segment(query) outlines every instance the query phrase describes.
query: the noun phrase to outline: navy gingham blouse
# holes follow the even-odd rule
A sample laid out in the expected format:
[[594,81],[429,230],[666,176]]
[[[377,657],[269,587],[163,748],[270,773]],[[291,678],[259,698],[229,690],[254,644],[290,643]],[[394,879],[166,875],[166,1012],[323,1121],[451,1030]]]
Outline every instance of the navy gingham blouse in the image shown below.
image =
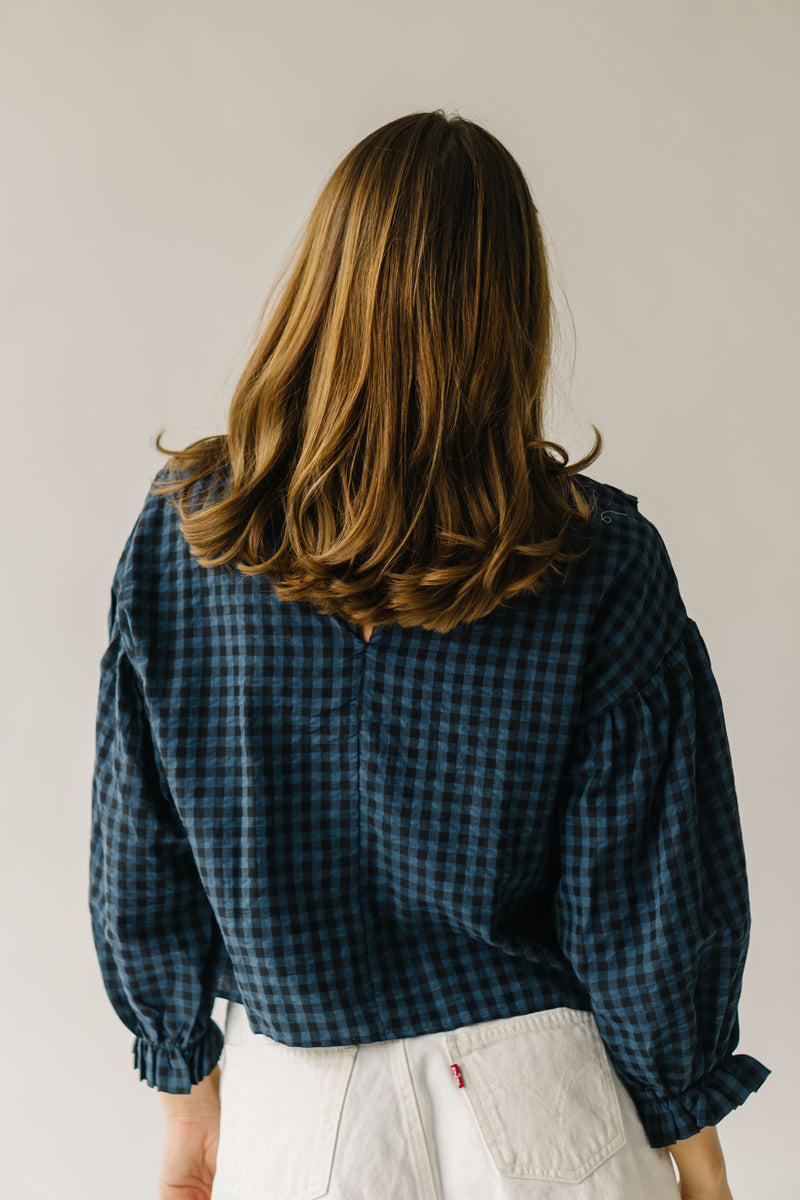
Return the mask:
[[771,1069],[739,1052],[738,1005],[751,925],[743,841],[721,700],[702,635],[687,614],[665,544],[632,495],[584,474],[575,477],[595,504],[587,555],[538,598],[527,594],[447,634],[394,624],[376,627],[366,644],[355,626],[303,602],[280,602],[266,577],[198,565],[179,529],[179,513],[167,497],[148,493],[119,559],[111,587],[107,648],[100,663],[92,801],[89,908],[103,983],[115,1012],[133,1034],[133,1064],[150,1087],[181,1094],[214,1069],[225,1037],[210,1015],[216,996],[243,1003],[253,1030],[298,1047],[390,1040],[563,1005],[592,1012],[618,1075],[630,1091],[652,1147],[665,1146],[719,1121],[765,1081]]

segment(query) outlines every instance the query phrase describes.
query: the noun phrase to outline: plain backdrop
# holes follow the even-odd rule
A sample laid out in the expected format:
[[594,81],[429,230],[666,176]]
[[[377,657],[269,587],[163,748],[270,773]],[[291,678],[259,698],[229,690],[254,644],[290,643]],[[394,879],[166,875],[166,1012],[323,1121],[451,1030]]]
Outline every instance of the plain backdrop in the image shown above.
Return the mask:
[[438,107],[477,120],[500,138],[522,165],[546,230],[561,334],[546,431],[578,458],[590,448],[595,421],[607,445],[588,473],[634,493],[667,542],[689,613],[703,632],[724,702],[746,847],[753,923],[740,1010],[740,1051],[753,1054],[774,1072],[719,1128],[735,1200],[783,1200],[797,1193],[798,1031],[798,597],[796,449],[798,437],[798,116],[800,8],[793,0],[621,0],[324,2],[7,0],[0,7],[1,232],[4,569],[2,573],[2,1016],[4,1076],[1,1104],[1,1200],[138,1200],[155,1196],[163,1119],[159,1098],[132,1069],[131,1036],[109,1006],[94,955],[87,903],[90,799],[96,697],[113,568],[162,457],[151,444],[160,428],[170,449],[224,428],[226,410],[262,302],[327,175],[355,141],[397,115]]

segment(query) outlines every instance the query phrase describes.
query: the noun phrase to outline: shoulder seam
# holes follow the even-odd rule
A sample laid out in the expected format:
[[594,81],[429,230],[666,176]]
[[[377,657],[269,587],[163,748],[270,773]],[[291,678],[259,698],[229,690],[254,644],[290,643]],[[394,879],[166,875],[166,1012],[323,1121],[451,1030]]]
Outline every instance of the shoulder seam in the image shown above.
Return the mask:
[[624,690],[622,694],[611,703],[579,721],[577,726],[581,727],[608,714],[633,696],[645,689],[662,670],[667,659],[675,652],[685,636],[691,619],[684,610],[683,619],[677,634],[650,673],[644,679],[633,682],[630,687]]

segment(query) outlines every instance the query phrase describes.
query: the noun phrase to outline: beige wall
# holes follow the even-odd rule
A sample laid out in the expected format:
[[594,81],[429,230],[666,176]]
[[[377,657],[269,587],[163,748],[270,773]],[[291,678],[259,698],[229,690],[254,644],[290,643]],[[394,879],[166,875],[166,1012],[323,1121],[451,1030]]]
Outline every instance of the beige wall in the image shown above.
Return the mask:
[[154,1194],[163,1113],[157,1096],[133,1072],[128,1034],[105,1000],[91,942],[86,895],[94,709],[112,569],[161,457],[149,444],[161,426],[171,448],[219,428],[261,299],[322,182],[343,153],[366,132],[407,111],[443,106],[488,125],[521,161],[548,231],[564,339],[549,431],[578,457],[588,449],[595,420],[608,445],[589,473],[633,491],[668,543],[689,611],[705,635],[725,704],[749,863],[753,927],[741,1008],[741,1049],[774,1069],[765,1086],[719,1126],[735,1199],[784,1200],[798,1184],[787,1114],[798,1120],[798,866],[798,545],[795,472],[798,428],[798,5],[787,0],[634,2],[376,2],[302,3],[7,0],[0,8],[0,134],[2,138],[2,495],[6,565],[2,583],[3,901],[1,1012],[4,1041],[2,1193],[4,1200],[135,1200]]

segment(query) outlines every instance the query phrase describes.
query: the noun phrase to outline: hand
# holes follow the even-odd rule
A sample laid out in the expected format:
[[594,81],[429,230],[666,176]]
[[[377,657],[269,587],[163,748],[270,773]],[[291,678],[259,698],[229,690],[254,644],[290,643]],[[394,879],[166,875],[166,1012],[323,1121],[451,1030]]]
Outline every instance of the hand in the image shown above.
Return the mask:
[[159,1200],[210,1200],[216,1165],[220,1129],[219,1112],[200,1114],[196,1117],[167,1115],[158,1186]]
[[159,1200],[210,1200],[215,1173],[220,1130],[220,1067],[218,1063],[209,1075],[185,1094],[159,1093],[165,1113],[165,1133],[158,1185]]

